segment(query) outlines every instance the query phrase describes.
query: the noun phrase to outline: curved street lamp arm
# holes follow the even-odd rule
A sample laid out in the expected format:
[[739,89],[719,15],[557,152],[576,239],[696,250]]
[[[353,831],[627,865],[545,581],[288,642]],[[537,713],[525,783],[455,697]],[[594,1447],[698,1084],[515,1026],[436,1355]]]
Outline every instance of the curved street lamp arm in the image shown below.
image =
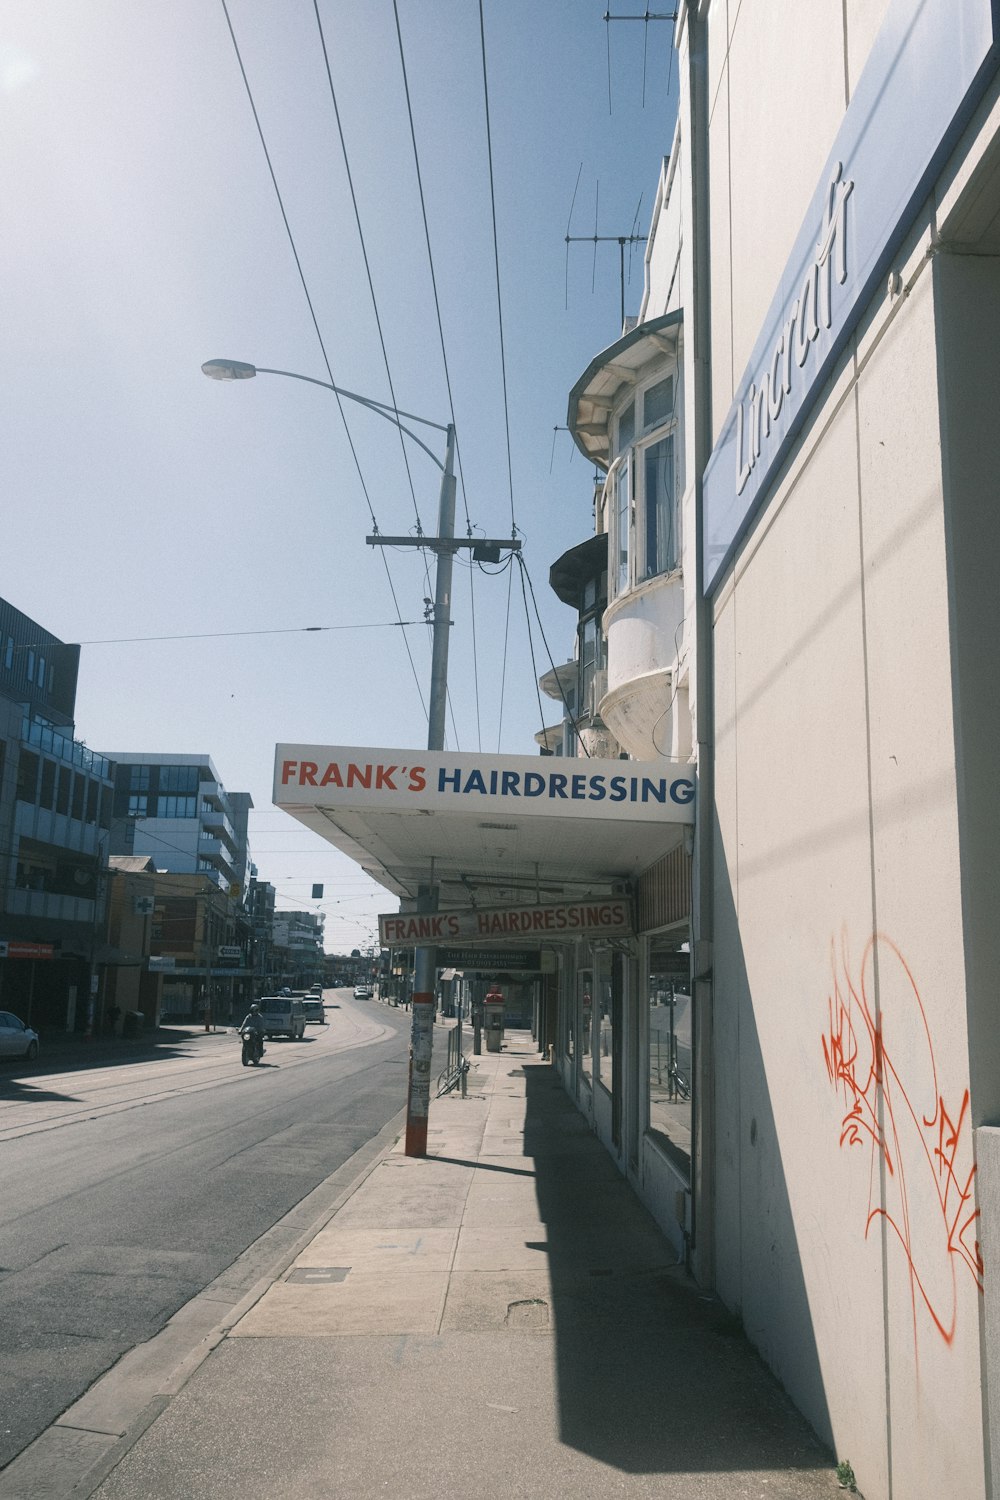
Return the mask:
[[383,416],[413,440],[431,458],[438,468],[444,470],[445,465],[421,439],[400,421],[400,416],[447,433],[446,426],[398,409],[321,380],[285,370],[256,366],[257,373],[271,373],[312,383],[329,390],[342,397],[362,405]]

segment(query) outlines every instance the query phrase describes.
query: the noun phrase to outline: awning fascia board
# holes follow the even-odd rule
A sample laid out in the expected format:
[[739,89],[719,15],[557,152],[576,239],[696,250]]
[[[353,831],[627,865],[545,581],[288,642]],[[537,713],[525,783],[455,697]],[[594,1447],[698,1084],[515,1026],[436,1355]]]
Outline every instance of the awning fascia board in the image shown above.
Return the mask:
[[644,379],[647,366],[654,361],[676,353],[683,321],[683,311],[679,308],[639,325],[595,357],[571,390],[568,404],[567,425],[578,447],[587,459],[607,470],[610,463],[610,416],[624,387],[634,387]]

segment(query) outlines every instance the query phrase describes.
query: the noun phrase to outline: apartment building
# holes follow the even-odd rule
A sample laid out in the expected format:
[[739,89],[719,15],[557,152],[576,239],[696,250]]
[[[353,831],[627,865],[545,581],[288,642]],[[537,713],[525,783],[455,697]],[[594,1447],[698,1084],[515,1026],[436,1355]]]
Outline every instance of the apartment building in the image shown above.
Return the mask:
[[5,600],[0,600],[0,1003],[37,1027],[86,1028],[99,1001],[100,967],[103,960],[104,866],[110,834],[113,781],[111,762],[73,738],[79,646],[64,643]]

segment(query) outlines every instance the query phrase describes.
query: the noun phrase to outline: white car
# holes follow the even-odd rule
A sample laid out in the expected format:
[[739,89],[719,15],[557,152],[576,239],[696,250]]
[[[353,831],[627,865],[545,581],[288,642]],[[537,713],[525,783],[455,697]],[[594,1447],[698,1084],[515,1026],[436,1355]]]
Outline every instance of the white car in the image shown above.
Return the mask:
[[33,1061],[37,1056],[39,1048],[39,1038],[37,1033],[12,1013],[0,1010],[0,1057],[23,1057]]
[[354,988],[353,994],[355,999],[372,999],[372,990],[367,984],[357,984]]
[[303,1000],[306,1024],[313,1024],[326,1025],[325,1007],[321,998],[307,995]]

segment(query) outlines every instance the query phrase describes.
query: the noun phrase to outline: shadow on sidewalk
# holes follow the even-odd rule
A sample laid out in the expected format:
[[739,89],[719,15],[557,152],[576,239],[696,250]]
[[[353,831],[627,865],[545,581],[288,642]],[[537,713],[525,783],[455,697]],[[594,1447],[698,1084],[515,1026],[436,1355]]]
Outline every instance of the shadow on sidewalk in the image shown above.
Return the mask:
[[560,1438],[564,1443],[626,1473],[651,1474],[826,1468],[833,1461],[742,1334],[741,1324],[715,1296],[703,1294],[676,1262],[670,1246],[568,1096],[556,1071],[547,1065],[526,1066],[527,1103],[524,1132],[525,1150],[535,1161],[539,1207],[546,1226],[553,1303]]

